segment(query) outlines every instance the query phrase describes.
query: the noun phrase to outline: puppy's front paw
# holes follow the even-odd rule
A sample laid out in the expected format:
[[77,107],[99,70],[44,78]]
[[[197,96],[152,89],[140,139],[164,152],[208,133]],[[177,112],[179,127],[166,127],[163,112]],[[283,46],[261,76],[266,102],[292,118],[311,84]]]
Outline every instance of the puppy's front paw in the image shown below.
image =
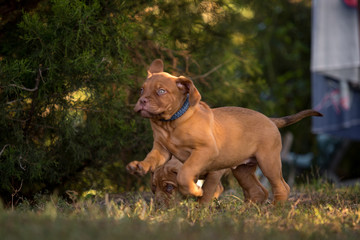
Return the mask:
[[197,197],[201,197],[203,196],[203,192],[202,188],[201,188],[197,185],[194,183],[195,186],[192,188],[191,189],[190,194]]
[[147,164],[142,161],[143,162],[136,161],[132,161],[126,166],[126,170],[131,174],[136,175],[143,176],[149,171],[150,167],[151,166]]
[[203,195],[203,191],[199,186],[194,183],[191,183],[190,186],[181,186],[179,185],[180,189],[179,187],[180,192],[184,195],[191,195],[197,197],[202,197]]

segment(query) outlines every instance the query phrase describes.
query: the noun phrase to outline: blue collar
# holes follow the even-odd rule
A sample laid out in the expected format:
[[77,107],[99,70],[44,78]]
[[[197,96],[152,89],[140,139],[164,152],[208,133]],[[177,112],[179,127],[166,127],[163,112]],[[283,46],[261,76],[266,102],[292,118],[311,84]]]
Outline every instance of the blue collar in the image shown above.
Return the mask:
[[189,102],[189,94],[187,94],[187,97],[183,105],[171,118],[166,120],[167,119],[161,119],[161,121],[172,121],[177,119],[183,115],[188,109],[190,105]]

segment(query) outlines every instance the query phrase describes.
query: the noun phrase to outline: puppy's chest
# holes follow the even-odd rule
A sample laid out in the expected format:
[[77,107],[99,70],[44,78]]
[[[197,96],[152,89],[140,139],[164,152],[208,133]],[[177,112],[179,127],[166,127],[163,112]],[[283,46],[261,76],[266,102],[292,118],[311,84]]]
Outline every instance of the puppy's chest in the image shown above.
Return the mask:
[[191,148],[188,147],[190,141],[183,138],[174,136],[175,135],[169,135],[167,136],[161,137],[160,141],[161,141],[163,146],[165,146],[170,153],[183,162],[189,157],[191,152]]

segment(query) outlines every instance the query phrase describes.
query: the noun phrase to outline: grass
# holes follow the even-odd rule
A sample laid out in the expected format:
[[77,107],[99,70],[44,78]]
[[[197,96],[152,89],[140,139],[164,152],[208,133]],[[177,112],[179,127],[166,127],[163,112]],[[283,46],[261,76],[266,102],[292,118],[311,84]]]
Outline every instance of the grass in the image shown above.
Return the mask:
[[70,203],[56,196],[38,195],[33,202],[24,201],[13,210],[0,207],[0,239],[91,239],[235,239],[360,239],[360,186],[337,188],[325,182],[298,187],[294,189],[290,200],[284,204],[273,205],[268,203],[260,205],[243,202],[242,194],[226,194],[218,201],[207,207],[200,207],[191,199],[180,202],[176,207],[168,209],[156,209],[152,201],[147,201],[138,194],[132,194],[130,201],[117,203],[113,201],[99,202],[99,199],[75,199]]

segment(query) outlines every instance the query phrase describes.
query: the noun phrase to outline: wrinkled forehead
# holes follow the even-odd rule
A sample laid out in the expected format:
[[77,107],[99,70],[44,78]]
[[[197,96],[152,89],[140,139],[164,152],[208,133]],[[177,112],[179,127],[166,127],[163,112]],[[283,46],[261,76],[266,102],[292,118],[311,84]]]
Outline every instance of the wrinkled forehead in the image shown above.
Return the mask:
[[175,183],[176,183],[176,180],[177,174],[176,174],[172,172],[167,172],[167,175],[165,172],[165,168],[163,164],[162,166],[157,168],[154,172],[152,176],[152,184],[157,185],[155,186],[160,186],[162,182],[166,182],[169,181]]
[[176,81],[178,78],[170,74],[165,72],[160,72],[162,73],[156,73],[147,78],[144,84],[145,85],[149,86],[153,85],[170,86],[174,86]]
[[172,80],[176,80],[178,77],[172,75],[166,72],[162,72],[158,73],[153,73],[148,76],[147,80],[153,79],[151,80],[157,79]]
[[161,166],[157,168],[156,168],[152,175],[152,182],[153,184],[157,184],[158,181],[161,181],[162,177],[163,179],[164,172],[164,168],[165,167]]

